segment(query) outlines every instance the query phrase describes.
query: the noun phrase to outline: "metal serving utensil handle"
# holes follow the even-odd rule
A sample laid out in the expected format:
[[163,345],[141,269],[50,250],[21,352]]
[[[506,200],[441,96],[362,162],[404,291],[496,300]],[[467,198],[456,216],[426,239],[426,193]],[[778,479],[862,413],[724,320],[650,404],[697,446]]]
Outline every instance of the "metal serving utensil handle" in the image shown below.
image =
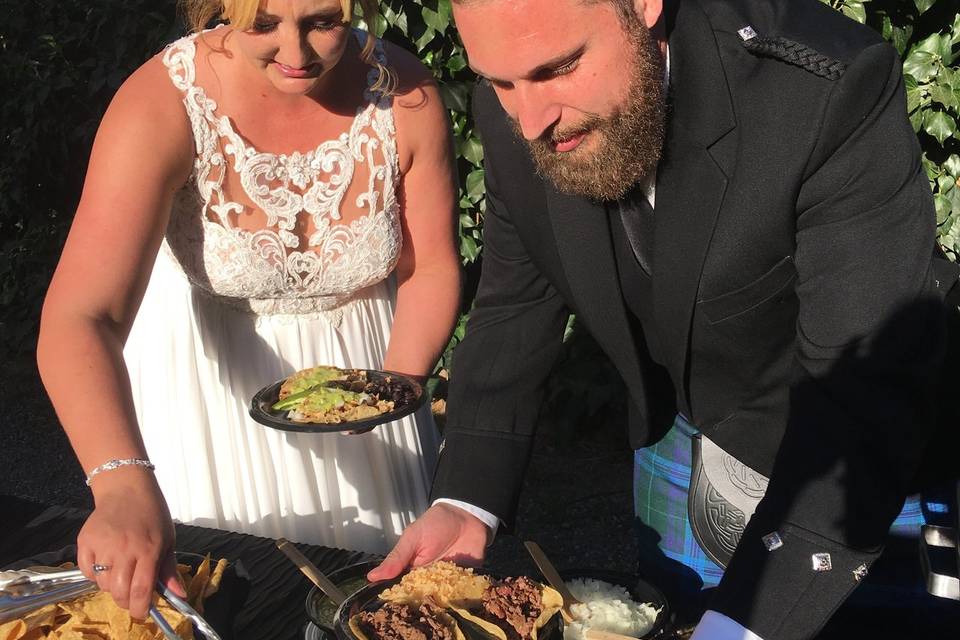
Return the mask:
[[151,618],[157,625],[160,628],[167,640],[182,640],[169,623],[162,615],[155,605],[151,605],[149,609],[149,614]]
[[346,595],[291,543],[283,538],[279,538],[276,543],[278,549],[282,552],[322,591],[338,606],[346,599]]
[[158,581],[157,586],[162,596],[176,609],[182,614],[191,620],[204,635],[211,640],[222,640],[213,627],[196,611],[184,600],[175,594],[162,583]]
[[19,570],[0,571],[0,590],[5,590],[10,587],[26,584],[42,582],[58,582],[79,581],[85,579],[82,573],[79,569],[60,570],[51,568],[49,571],[41,571],[39,567]]
[[97,590],[97,584],[87,581],[71,582],[40,593],[21,597],[0,596],[0,623],[18,618],[43,606],[72,599],[93,591]]
[[525,541],[524,544],[527,550],[547,581],[561,596],[563,603],[561,613],[567,623],[574,620],[570,607],[575,604],[580,604],[580,602],[570,591],[556,569],[546,556],[538,544],[532,541]]

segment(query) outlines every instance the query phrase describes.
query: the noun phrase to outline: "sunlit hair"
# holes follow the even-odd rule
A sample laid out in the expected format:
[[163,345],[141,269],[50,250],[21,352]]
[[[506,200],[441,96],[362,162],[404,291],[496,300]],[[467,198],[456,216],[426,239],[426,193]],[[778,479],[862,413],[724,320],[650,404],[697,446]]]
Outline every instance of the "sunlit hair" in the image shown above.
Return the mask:
[[[630,18],[636,16],[632,0],[578,0],[582,3],[588,5],[604,3],[608,3],[613,5],[617,12],[618,16],[625,25],[629,23]],[[463,5],[480,4],[496,0],[452,0],[453,3]]]
[[[235,30],[249,30],[254,24],[258,10],[264,0],[179,0],[179,4],[190,28],[195,32],[203,31],[212,21],[219,19],[228,22]],[[395,72],[377,61],[374,56],[375,39],[372,33],[366,40],[360,58],[367,64],[378,69],[378,78],[370,90],[386,95],[391,95],[396,91],[397,81]],[[360,5],[366,25],[373,26],[379,13],[379,0],[339,0],[342,8],[344,23],[350,23],[354,16],[354,4]]]

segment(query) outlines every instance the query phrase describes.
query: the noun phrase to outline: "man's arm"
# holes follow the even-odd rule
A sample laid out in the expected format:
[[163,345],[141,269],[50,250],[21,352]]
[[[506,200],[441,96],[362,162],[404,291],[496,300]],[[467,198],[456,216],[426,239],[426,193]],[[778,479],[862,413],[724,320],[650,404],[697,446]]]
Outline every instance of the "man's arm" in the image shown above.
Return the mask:
[[[512,139],[489,135],[485,129],[487,206],[484,221],[484,248],[482,276],[464,340],[458,345],[453,364],[444,444],[434,482],[433,498],[447,498],[464,501],[491,513],[510,524],[527,462],[541,402],[544,382],[558,355],[568,314],[563,300],[531,259],[511,218],[528,212],[510,210],[509,204],[501,199],[500,181],[505,167],[498,166],[498,149],[491,149],[492,144],[513,145]],[[541,186],[531,173],[530,177],[530,188],[538,190]],[[478,114],[478,122],[486,119]]]
[[[798,196],[796,260],[800,309],[797,327],[796,375],[787,430],[776,459],[767,493],[747,527],[711,606],[765,639],[812,637],[858,583],[880,550],[892,520],[896,517],[930,428],[930,382],[941,356],[942,318],[933,293],[930,262],[935,230],[932,196],[920,165],[918,144],[907,120],[901,69],[895,51],[885,44],[864,49],[837,83],[826,106],[817,147],[809,159],[807,175]],[[776,531],[783,546],[765,544],[763,537]]]

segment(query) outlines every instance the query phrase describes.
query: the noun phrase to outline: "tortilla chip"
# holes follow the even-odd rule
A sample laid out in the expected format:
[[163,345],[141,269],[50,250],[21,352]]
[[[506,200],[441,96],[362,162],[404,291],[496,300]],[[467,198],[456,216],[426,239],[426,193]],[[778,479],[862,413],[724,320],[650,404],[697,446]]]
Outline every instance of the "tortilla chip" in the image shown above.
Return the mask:
[[18,619],[0,624],[0,640],[18,640],[24,636],[28,630],[26,624],[23,620]]
[[198,608],[207,583],[210,577],[210,555],[207,554],[197,569],[195,574],[190,581],[186,591],[187,597],[186,599],[189,604],[200,613],[202,611]]
[[[74,599],[42,607],[18,619],[0,624],[0,640],[164,640],[165,636],[152,619],[141,621],[132,619],[127,611],[118,607],[109,593],[95,592]],[[211,572],[209,554],[198,568],[197,575],[192,575],[188,565],[177,565],[178,576],[188,594],[195,597],[193,606],[199,610],[202,605],[202,600],[217,591],[228,563],[222,559],[217,562],[215,569]],[[188,640],[194,639],[192,622],[155,594],[153,604],[181,638]]]

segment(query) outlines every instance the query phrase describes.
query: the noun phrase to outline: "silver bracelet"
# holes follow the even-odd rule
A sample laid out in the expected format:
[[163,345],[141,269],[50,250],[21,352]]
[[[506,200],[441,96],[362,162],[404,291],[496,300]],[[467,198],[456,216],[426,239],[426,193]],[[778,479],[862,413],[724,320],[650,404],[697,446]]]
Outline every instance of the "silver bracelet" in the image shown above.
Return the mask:
[[111,459],[93,469],[86,477],[86,485],[90,486],[93,478],[99,473],[116,469],[125,466],[140,466],[147,470],[152,471],[155,469],[155,465],[148,460],[136,458],[129,458],[127,459]]

